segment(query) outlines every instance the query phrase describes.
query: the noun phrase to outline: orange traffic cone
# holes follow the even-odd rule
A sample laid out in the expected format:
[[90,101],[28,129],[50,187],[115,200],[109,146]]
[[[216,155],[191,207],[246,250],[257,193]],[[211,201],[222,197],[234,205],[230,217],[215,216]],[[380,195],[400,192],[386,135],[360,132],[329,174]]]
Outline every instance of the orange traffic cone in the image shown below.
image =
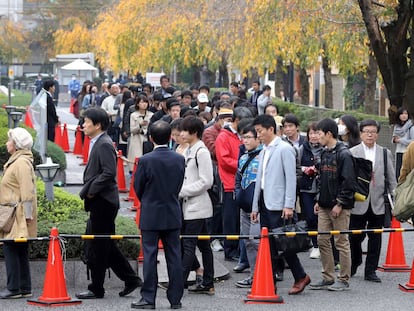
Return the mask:
[[258,252],[254,274],[252,287],[251,292],[244,301],[247,304],[281,303],[284,303],[283,298],[275,293],[276,289],[274,284],[269,241],[268,228],[263,227],[261,233],[261,237]]
[[52,228],[50,236],[51,240],[49,244],[48,259],[45,276],[44,286],[42,295],[36,300],[28,300],[28,303],[33,305],[54,307],[75,304],[80,304],[81,300],[72,300],[70,296],[67,295],[66,283],[62,261],[62,256],[60,247],[57,228]]
[[81,130],[79,125],[76,130],[76,134],[74,147],[73,152],[74,155],[82,155],[82,135]]
[[133,171],[132,174],[130,182],[129,194],[127,198],[124,198],[125,201],[134,201],[135,195],[134,185],[135,173],[136,171],[139,158],[137,157],[136,156],[134,163]]
[[400,283],[399,285],[399,289],[403,291],[410,292],[414,292],[414,259],[413,262],[411,270],[410,277],[410,278],[408,282],[404,285]]
[[57,124],[55,127],[55,136],[54,143],[59,146],[62,147],[62,130],[60,124]]
[[89,154],[90,140],[89,136],[84,135],[86,136],[84,137],[83,152],[83,161],[81,165],[86,165],[88,161]]
[[[388,246],[387,251],[386,260],[383,265],[378,267],[378,270],[384,272],[406,272],[410,270],[410,267],[406,263],[403,241],[401,232],[391,232],[389,236]],[[394,217],[392,217],[391,228],[401,228],[400,222]]]
[[61,141],[63,151],[66,153],[70,152],[69,143],[68,133],[67,129],[67,125],[68,124],[64,123],[62,135],[62,143]]
[[126,182],[125,178],[124,167],[122,157],[122,151],[120,150],[118,150],[117,169],[117,177],[118,187],[118,191],[122,193],[127,193],[128,191],[128,189],[126,187]]
[[34,128],[31,116],[31,113],[29,108],[27,108],[25,115],[25,124],[27,127]]

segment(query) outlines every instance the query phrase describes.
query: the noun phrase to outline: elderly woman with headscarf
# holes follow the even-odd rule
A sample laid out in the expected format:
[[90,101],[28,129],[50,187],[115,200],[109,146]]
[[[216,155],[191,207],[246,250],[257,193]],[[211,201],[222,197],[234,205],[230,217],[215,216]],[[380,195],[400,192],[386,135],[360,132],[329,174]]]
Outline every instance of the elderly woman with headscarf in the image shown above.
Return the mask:
[[[31,151],[33,143],[32,137],[28,131],[22,128],[16,128],[8,131],[7,151],[12,155],[4,166],[3,178],[0,183],[0,204],[6,205],[17,204],[16,212],[16,216],[10,232],[6,233],[0,230],[0,238],[9,239],[37,237],[36,197],[35,176],[33,166],[33,155]],[[28,243],[23,243],[5,242],[3,248],[7,274],[7,288],[0,292],[0,298],[4,299],[11,298],[31,297],[32,295],[28,250]]]

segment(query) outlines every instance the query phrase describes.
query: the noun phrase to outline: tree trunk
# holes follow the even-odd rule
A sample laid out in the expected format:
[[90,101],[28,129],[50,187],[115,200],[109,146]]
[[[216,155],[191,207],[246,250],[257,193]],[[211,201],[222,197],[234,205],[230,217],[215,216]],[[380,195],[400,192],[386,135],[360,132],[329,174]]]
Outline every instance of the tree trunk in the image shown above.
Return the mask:
[[325,107],[328,108],[333,108],[333,90],[332,77],[331,68],[330,68],[328,59],[326,57],[322,57],[322,66],[324,71],[325,89]]
[[[411,38],[410,43],[410,48],[411,52],[409,55],[410,59],[410,63],[407,75],[406,75],[404,100],[403,101],[403,106],[407,108],[411,116],[413,116],[414,114],[414,60],[414,39]],[[411,34],[413,34],[414,28],[414,24],[412,21],[411,26]]]
[[229,85],[228,74],[227,61],[227,57],[226,59],[225,54],[223,51],[221,62],[219,66],[219,87],[223,87],[227,88]]
[[366,77],[365,93],[364,98],[365,108],[365,112],[369,114],[378,114],[378,109],[375,98],[376,84],[378,65],[373,54],[369,53],[369,63],[367,68]]
[[309,105],[309,81],[307,72],[305,68],[300,68],[299,70],[300,88],[301,104],[305,105]]
[[283,67],[283,61],[280,57],[277,62],[276,70],[275,75],[275,96],[280,98],[285,101],[288,94],[287,90],[285,90],[284,81],[286,73]]

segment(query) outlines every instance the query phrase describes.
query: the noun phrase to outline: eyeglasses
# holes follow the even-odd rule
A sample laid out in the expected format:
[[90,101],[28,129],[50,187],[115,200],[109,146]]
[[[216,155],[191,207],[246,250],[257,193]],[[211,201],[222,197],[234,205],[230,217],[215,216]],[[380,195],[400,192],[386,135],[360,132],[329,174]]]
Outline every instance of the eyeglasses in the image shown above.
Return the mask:
[[377,134],[377,131],[375,130],[362,130],[362,133],[367,134],[371,134],[372,135]]
[[244,139],[255,139],[255,137],[253,136],[245,135],[241,137]]

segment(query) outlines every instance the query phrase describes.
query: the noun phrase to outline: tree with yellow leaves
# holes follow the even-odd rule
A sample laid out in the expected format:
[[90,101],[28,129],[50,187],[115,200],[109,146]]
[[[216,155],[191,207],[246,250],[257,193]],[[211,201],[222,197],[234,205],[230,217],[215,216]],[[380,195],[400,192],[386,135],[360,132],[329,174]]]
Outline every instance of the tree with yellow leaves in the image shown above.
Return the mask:
[[10,20],[0,19],[0,60],[4,63],[9,64],[15,59],[25,60],[29,53],[26,34],[21,24],[16,23]]

